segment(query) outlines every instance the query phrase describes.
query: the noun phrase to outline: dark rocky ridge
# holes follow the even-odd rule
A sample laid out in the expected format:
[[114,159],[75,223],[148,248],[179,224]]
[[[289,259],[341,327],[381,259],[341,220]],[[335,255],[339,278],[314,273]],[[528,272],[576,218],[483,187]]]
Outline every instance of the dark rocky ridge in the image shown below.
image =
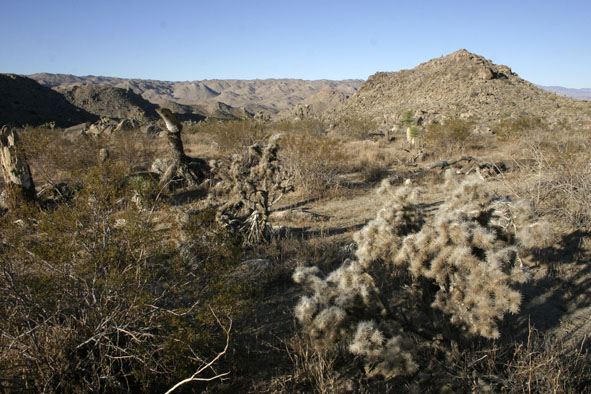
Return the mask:
[[157,117],[155,110],[157,106],[147,101],[137,94],[130,90],[126,89],[93,85],[84,85],[86,86],[62,87],[54,89],[63,95],[70,103],[91,113],[100,117],[106,116],[118,119],[139,119],[143,118],[156,119]]
[[26,125],[36,126],[55,121],[55,127],[66,127],[84,122],[93,122],[97,120],[97,116],[75,106],[69,102],[59,93],[38,83],[32,79],[12,74],[0,74],[0,125],[8,124],[17,126]]

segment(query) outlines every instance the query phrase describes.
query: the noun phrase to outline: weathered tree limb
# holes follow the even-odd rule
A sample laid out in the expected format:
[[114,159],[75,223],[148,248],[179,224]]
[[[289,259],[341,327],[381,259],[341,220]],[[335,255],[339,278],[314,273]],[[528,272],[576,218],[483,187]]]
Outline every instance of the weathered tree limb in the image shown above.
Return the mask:
[[184,379],[177,383],[164,394],[168,394],[171,393],[181,386],[187,383],[198,381],[206,382],[211,381],[222,378],[230,374],[230,372],[218,373],[214,372],[214,376],[206,378],[199,376],[208,369],[213,369],[214,364],[223,356],[225,355],[228,349],[230,342],[230,333],[232,326],[232,320],[230,320],[227,327],[222,324],[216,314],[210,309],[218,324],[224,332],[226,337],[226,343],[224,349],[217,354],[211,361],[207,362],[203,362],[203,364],[191,377]]
[[182,139],[181,140],[182,125],[171,111],[165,108],[156,109],[156,111],[164,121],[167,129],[167,134],[166,136],[170,150],[170,157],[168,166],[161,178],[160,183],[165,184],[176,179],[180,179],[189,186],[193,186],[198,185],[207,178],[210,172],[210,166],[202,159],[189,157],[185,154]]
[[7,197],[7,204],[10,210],[14,208],[24,201],[36,201],[36,196],[35,187],[29,166],[23,151],[18,146],[18,136],[15,130],[3,126],[0,132],[0,159]]

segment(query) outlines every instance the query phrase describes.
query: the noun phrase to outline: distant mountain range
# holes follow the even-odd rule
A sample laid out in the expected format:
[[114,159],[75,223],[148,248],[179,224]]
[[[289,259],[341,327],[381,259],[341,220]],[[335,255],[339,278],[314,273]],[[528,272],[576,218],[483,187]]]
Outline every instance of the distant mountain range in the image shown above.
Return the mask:
[[557,94],[577,99],[586,100],[591,100],[591,88],[584,88],[580,89],[568,88],[557,86],[547,86],[537,85],[546,90],[557,93]]
[[77,86],[94,85],[127,89],[132,91],[151,103],[158,105],[178,105],[193,106],[198,105],[204,107],[216,106],[220,103],[236,108],[240,108],[254,114],[260,111],[270,115],[275,115],[282,111],[288,110],[308,97],[326,88],[332,88],[346,95],[352,95],[363,82],[362,80],[344,80],[340,81],[324,80],[278,79],[228,80],[209,80],[180,82],[136,79],[127,79],[111,77],[93,76],[85,76],[81,77],[67,74],[56,74],[41,73],[27,76],[44,86],[58,89],[62,92]]

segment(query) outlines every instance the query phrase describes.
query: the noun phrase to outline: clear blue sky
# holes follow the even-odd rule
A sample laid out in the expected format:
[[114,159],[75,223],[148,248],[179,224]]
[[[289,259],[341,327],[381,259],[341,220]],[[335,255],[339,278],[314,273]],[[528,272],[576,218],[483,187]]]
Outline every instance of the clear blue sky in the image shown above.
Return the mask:
[[510,67],[523,78],[541,85],[558,85],[574,88],[591,88],[591,0],[433,1],[335,1],[309,0],[280,1],[233,0],[183,1],[120,0],[114,1],[0,0],[2,20],[0,24],[0,72],[23,74],[43,72],[181,81],[185,80],[277,78],[328,79],[366,78],[377,71],[398,71],[463,48]]

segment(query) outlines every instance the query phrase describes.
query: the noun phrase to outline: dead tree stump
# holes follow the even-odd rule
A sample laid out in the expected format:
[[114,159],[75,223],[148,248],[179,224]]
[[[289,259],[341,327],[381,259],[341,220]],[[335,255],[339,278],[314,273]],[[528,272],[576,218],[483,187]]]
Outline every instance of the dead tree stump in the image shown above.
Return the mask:
[[165,122],[167,130],[167,139],[170,150],[170,156],[167,164],[167,168],[161,176],[160,183],[165,184],[176,179],[185,183],[189,186],[194,186],[198,185],[209,176],[210,168],[204,159],[188,157],[185,153],[181,137],[182,126],[174,114],[168,108],[156,109],[156,111]]
[[9,209],[14,209],[24,201],[36,201],[36,196],[35,186],[32,178],[30,169],[23,151],[18,146],[18,136],[15,130],[3,126],[0,132],[0,159],[5,186],[6,196],[6,202]]

